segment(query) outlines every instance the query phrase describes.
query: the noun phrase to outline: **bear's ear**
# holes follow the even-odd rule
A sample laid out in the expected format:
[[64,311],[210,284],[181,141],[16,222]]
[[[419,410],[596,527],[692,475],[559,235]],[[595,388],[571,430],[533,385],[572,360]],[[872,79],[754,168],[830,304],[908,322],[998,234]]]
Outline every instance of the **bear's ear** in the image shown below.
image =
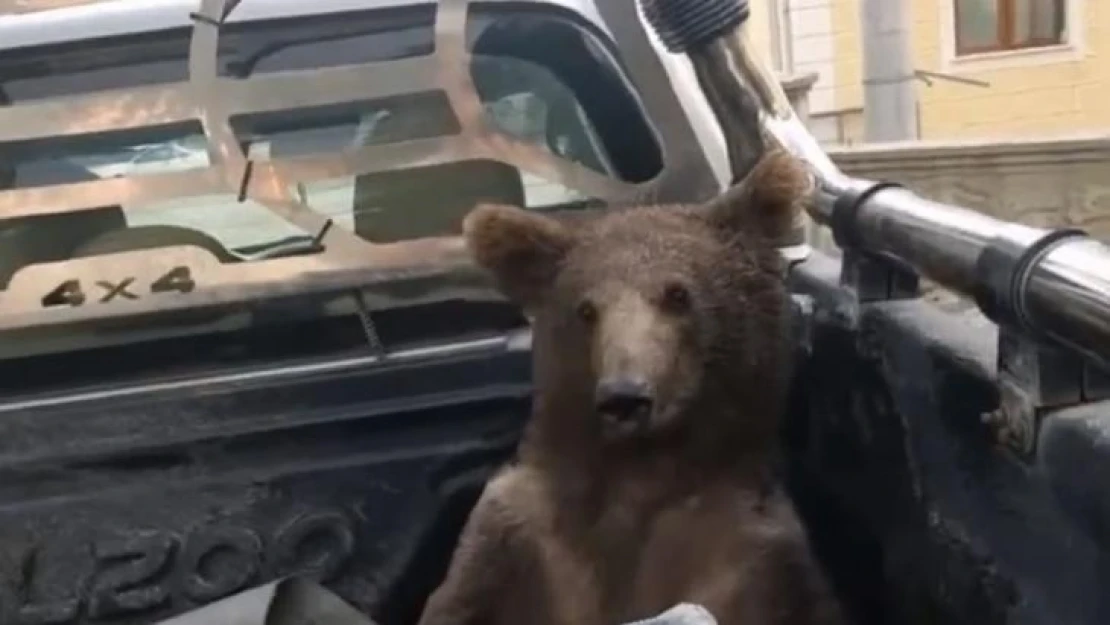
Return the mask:
[[463,235],[471,254],[478,265],[492,273],[500,290],[507,296],[527,309],[536,305],[555,279],[561,262],[573,243],[574,236],[566,227],[553,219],[510,206],[480,204],[467,215],[463,223]]
[[776,245],[792,232],[796,218],[801,210],[801,202],[810,190],[812,179],[808,171],[800,161],[785,151],[777,150],[766,153],[740,184],[726,191],[703,207],[703,213],[714,226],[720,229],[727,235],[733,235],[743,232],[759,236]]

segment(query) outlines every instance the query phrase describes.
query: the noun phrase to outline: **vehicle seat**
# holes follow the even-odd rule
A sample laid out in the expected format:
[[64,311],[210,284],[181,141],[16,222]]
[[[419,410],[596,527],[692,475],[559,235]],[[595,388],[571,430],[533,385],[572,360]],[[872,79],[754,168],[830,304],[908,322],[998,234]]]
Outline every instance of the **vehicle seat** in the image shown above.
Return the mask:
[[60,261],[71,257],[75,248],[90,236],[126,227],[124,215],[118,206],[86,211],[11,219],[0,222],[0,288],[6,288],[17,271],[29,265]]
[[238,262],[240,259],[227,250],[218,240],[203,232],[186,227],[162,225],[146,225],[148,226],[125,227],[93,236],[78,246],[74,251],[72,257],[76,258],[100,255],[126,251],[133,251],[185,245],[190,245],[202,248],[209,252],[222,263]]
[[[26,266],[59,261],[70,258],[75,248],[88,237],[125,227],[126,221],[121,206],[115,205],[77,212],[19,217],[0,221],[0,289],[6,289],[15,273]],[[0,167],[0,193],[8,189],[50,185],[98,179],[96,175],[82,167],[59,161],[47,167],[16,167],[11,165],[16,159],[0,154],[0,163],[7,162],[8,166]],[[8,104],[4,94],[0,90],[0,107]]]
[[515,167],[495,161],[476,160],[442,164],[402,170],[376,172],[357,176],[354,193],[354,227],[357,235],[374,243],[387,243],[419,238],[460,234],[463,217],[479,203],[485,202],[524,206],[526,199],[521,175]]

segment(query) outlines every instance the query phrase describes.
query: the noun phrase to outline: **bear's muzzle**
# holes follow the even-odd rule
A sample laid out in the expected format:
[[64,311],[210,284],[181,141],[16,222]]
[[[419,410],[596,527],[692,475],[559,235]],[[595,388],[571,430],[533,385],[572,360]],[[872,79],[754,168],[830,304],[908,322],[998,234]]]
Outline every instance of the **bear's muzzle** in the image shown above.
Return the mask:
[[597,385],[595,395],[595,407],[607,426],[612,427],[622,432],[646,428],[649,424],[655,402],[649,383],[645,380],[630,376],[615,376],[602,379]]

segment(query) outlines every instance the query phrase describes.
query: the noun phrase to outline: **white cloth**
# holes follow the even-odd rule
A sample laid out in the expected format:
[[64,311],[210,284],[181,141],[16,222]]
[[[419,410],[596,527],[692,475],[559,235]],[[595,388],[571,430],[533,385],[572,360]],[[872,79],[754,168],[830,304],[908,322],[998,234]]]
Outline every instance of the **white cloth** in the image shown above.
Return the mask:
[[702,606],[688,603],[681,603],[658,615],[647,619],[624,624],[625,625],[718,625],[715,617]]

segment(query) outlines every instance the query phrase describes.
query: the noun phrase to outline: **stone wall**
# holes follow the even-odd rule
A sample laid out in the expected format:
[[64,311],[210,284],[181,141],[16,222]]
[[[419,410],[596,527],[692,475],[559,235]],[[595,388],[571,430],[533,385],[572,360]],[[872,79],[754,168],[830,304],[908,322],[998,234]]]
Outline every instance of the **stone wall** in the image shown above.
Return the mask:
[[992,141],[920,142],[830,149],[829,153],[846,173],[872,179],[899,182],[930,198],[983,211],[998,218],[1047,227],[1067,225],[1085,228],[1095,236],[1110,240],[1110,132],[1062,138]]
[[[929,198],[982,211],[1001,219],[1045,227],[1071,226],[1083,228],[1098,238],[1110,242],[1110,133],[1093,133],[1084,135],[1045,139],[976,141],[916,142],[865,145],[829,149],[829,154],[846,173],[874,180],[889,180],[898,182]],[[811,233],[811,243],[821,249],[835,250],[827,228],[815,228]]]

